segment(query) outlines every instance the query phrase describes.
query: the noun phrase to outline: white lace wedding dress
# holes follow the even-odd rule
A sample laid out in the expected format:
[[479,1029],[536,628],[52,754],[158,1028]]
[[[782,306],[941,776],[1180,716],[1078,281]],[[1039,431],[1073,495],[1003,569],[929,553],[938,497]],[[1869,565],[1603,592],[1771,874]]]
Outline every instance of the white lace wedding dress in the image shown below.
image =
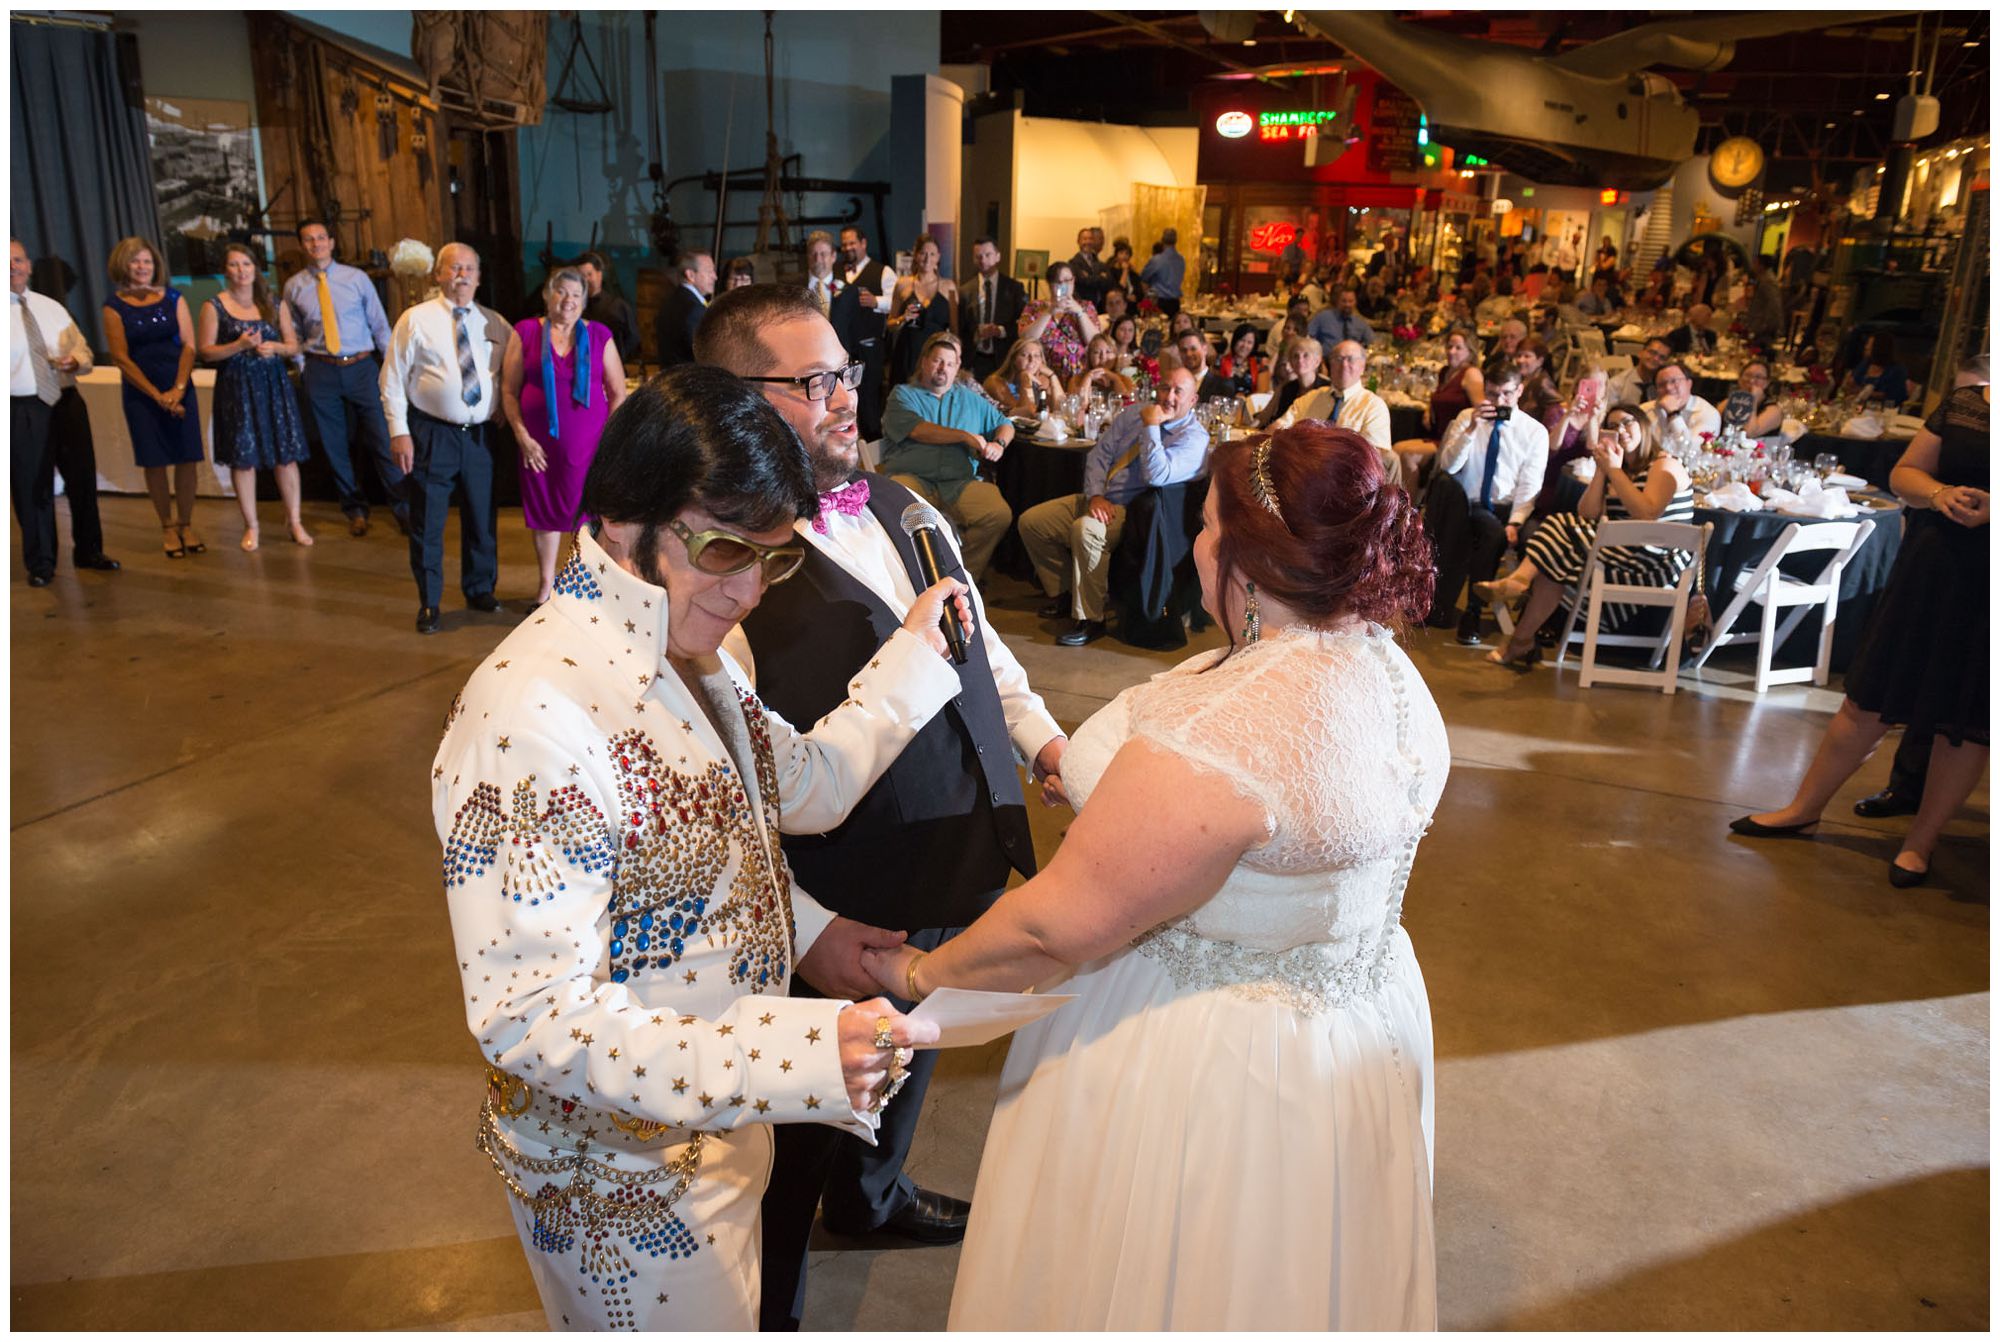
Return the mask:
[[1221,775],[1266,811],[1271,835],[1204,905],[1051,987],[1079,999],[1015,1037],[987,1141],[949,1319],[953,1329],[1428,1329],[1436,1326],[1432,1200],[1432,1034],[1424,983],[1399,916],[1407,875],[1447,776],[1445,726],[1421,678],[1386,630],[1364,625],[1345,632],[1285,631],[1241,650],[1212,672],[1213,651],[1123,693],[1079,729],[1062,762],[1066,787],[1081,806],[1119,748],[1135,736]]

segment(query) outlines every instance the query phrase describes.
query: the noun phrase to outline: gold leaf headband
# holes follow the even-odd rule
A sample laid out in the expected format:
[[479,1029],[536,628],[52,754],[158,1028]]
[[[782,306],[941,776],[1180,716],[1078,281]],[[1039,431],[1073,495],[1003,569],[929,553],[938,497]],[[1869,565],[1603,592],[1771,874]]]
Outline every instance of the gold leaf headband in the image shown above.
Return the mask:
[[1265,437],[1253,447],[1250,465],[1250,488],[1253,499],[1290,531],[1281,510],[1280,503],[1269,472],[1269,459],[1274,441],[1269,437]]

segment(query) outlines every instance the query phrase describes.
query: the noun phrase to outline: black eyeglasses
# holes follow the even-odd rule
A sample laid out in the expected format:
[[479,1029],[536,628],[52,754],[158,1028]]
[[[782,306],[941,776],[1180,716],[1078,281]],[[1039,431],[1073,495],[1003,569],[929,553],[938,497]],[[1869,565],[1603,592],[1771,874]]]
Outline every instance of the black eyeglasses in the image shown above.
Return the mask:
[[703,572],[716,576],[731,576],[761,564],[763,580],[767,586],[782,582],[794,574],[804,562],[804,548],[796,545],[774,547],[764,546],[728,531],[712,530],[694,533],[676,518],[665,523],[669,529],[684,542],[690,565]]
[[823,402],[829,400],[837,386],[843,386],[849,390],[857,389],[864,374],[864,364],[859,361],[851,361],[841,368],[800,376],[760,376],[742,377],[744,381],[786,384],[801,388],[808,401]]

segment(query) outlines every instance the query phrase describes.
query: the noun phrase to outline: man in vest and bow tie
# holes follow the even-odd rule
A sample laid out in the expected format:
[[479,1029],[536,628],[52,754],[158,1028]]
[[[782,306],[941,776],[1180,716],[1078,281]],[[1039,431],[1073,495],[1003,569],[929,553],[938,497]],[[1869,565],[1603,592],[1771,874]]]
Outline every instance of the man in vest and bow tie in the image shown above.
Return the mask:
[[1001,252],[993,238],[981,235],[972,245],[971,255],[976,273],[968,285],[961,286],[959,308],[965,362],[975,381],[982,384],[1000,366],[1015,336],[1020,316],[1027,301],[1022,283],[1000,271]]
[[[860,474],[856,397],[862,374],[808,291],[800,286],[758,285],[728,291],[716,300],[698,334],[697,357],[756,384],[803,439],[822,495],[820,518],[797,526],[808,556],[796,579],[770,590],[728,644],[755,680],[760,699],[791,721],[813,722],[840,704],[885,637],[876,626],[898,623],[926,584],[900,518],[917,497],[887,477]],[[785,853],[799,884],[832,910],[910,933],[910,945],[933,948],[992,905],[1014,872],[1032,876],[1035,862],[1017,761],[1031,762],[1035,779],[1055,788],[1066,739],[994,630],[975,586],[970,595],[977,627],[959,674],[962,690],[921,732],[837,829],[820,836],[786,836]],[[885,1110],[876,1148],[829,1128],[799,1124],[779,1133],[763,1215],[763,1329],[797,1330],[803,1310],[806,1254],[816,1208],[831,1232],[950,1244],[963,1237],[969,1204],[915,1185],[902,1171],[936,1054],[920,1051],[898,1103]],[[970,582],[947,537],[945,575]]]

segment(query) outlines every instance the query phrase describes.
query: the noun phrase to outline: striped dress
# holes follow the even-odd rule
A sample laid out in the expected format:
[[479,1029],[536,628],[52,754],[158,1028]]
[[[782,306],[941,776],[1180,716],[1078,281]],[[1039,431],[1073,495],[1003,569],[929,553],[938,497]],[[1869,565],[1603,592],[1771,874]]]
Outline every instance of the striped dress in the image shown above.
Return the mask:
[[[1565,585],[1581,583],[1598,524],[1577,513],[1551,513],[1525,545],[1525,555],[1539,573]],[[1649,547],[1610,547],[1599,553],[1609,582],[1623,585],[1669,587],[1677,581],[1690,559],[1688,551]],[[1660,516],[1657,522],[1692,522],[1694,510],[1692,480],[1678,460],[1663,452],[1631,475],[1632,484],[1643,492],[1652,469],[1664,469],[1674,473],[1677,489]],[[1631,516],[1619,496],[1606,486],[1603,515],[1605,520],[1629,520]],[[1628,620],[1638,607],[1627,605],[1607,605],[1605,612],[1605,626],[1614,629]]]

